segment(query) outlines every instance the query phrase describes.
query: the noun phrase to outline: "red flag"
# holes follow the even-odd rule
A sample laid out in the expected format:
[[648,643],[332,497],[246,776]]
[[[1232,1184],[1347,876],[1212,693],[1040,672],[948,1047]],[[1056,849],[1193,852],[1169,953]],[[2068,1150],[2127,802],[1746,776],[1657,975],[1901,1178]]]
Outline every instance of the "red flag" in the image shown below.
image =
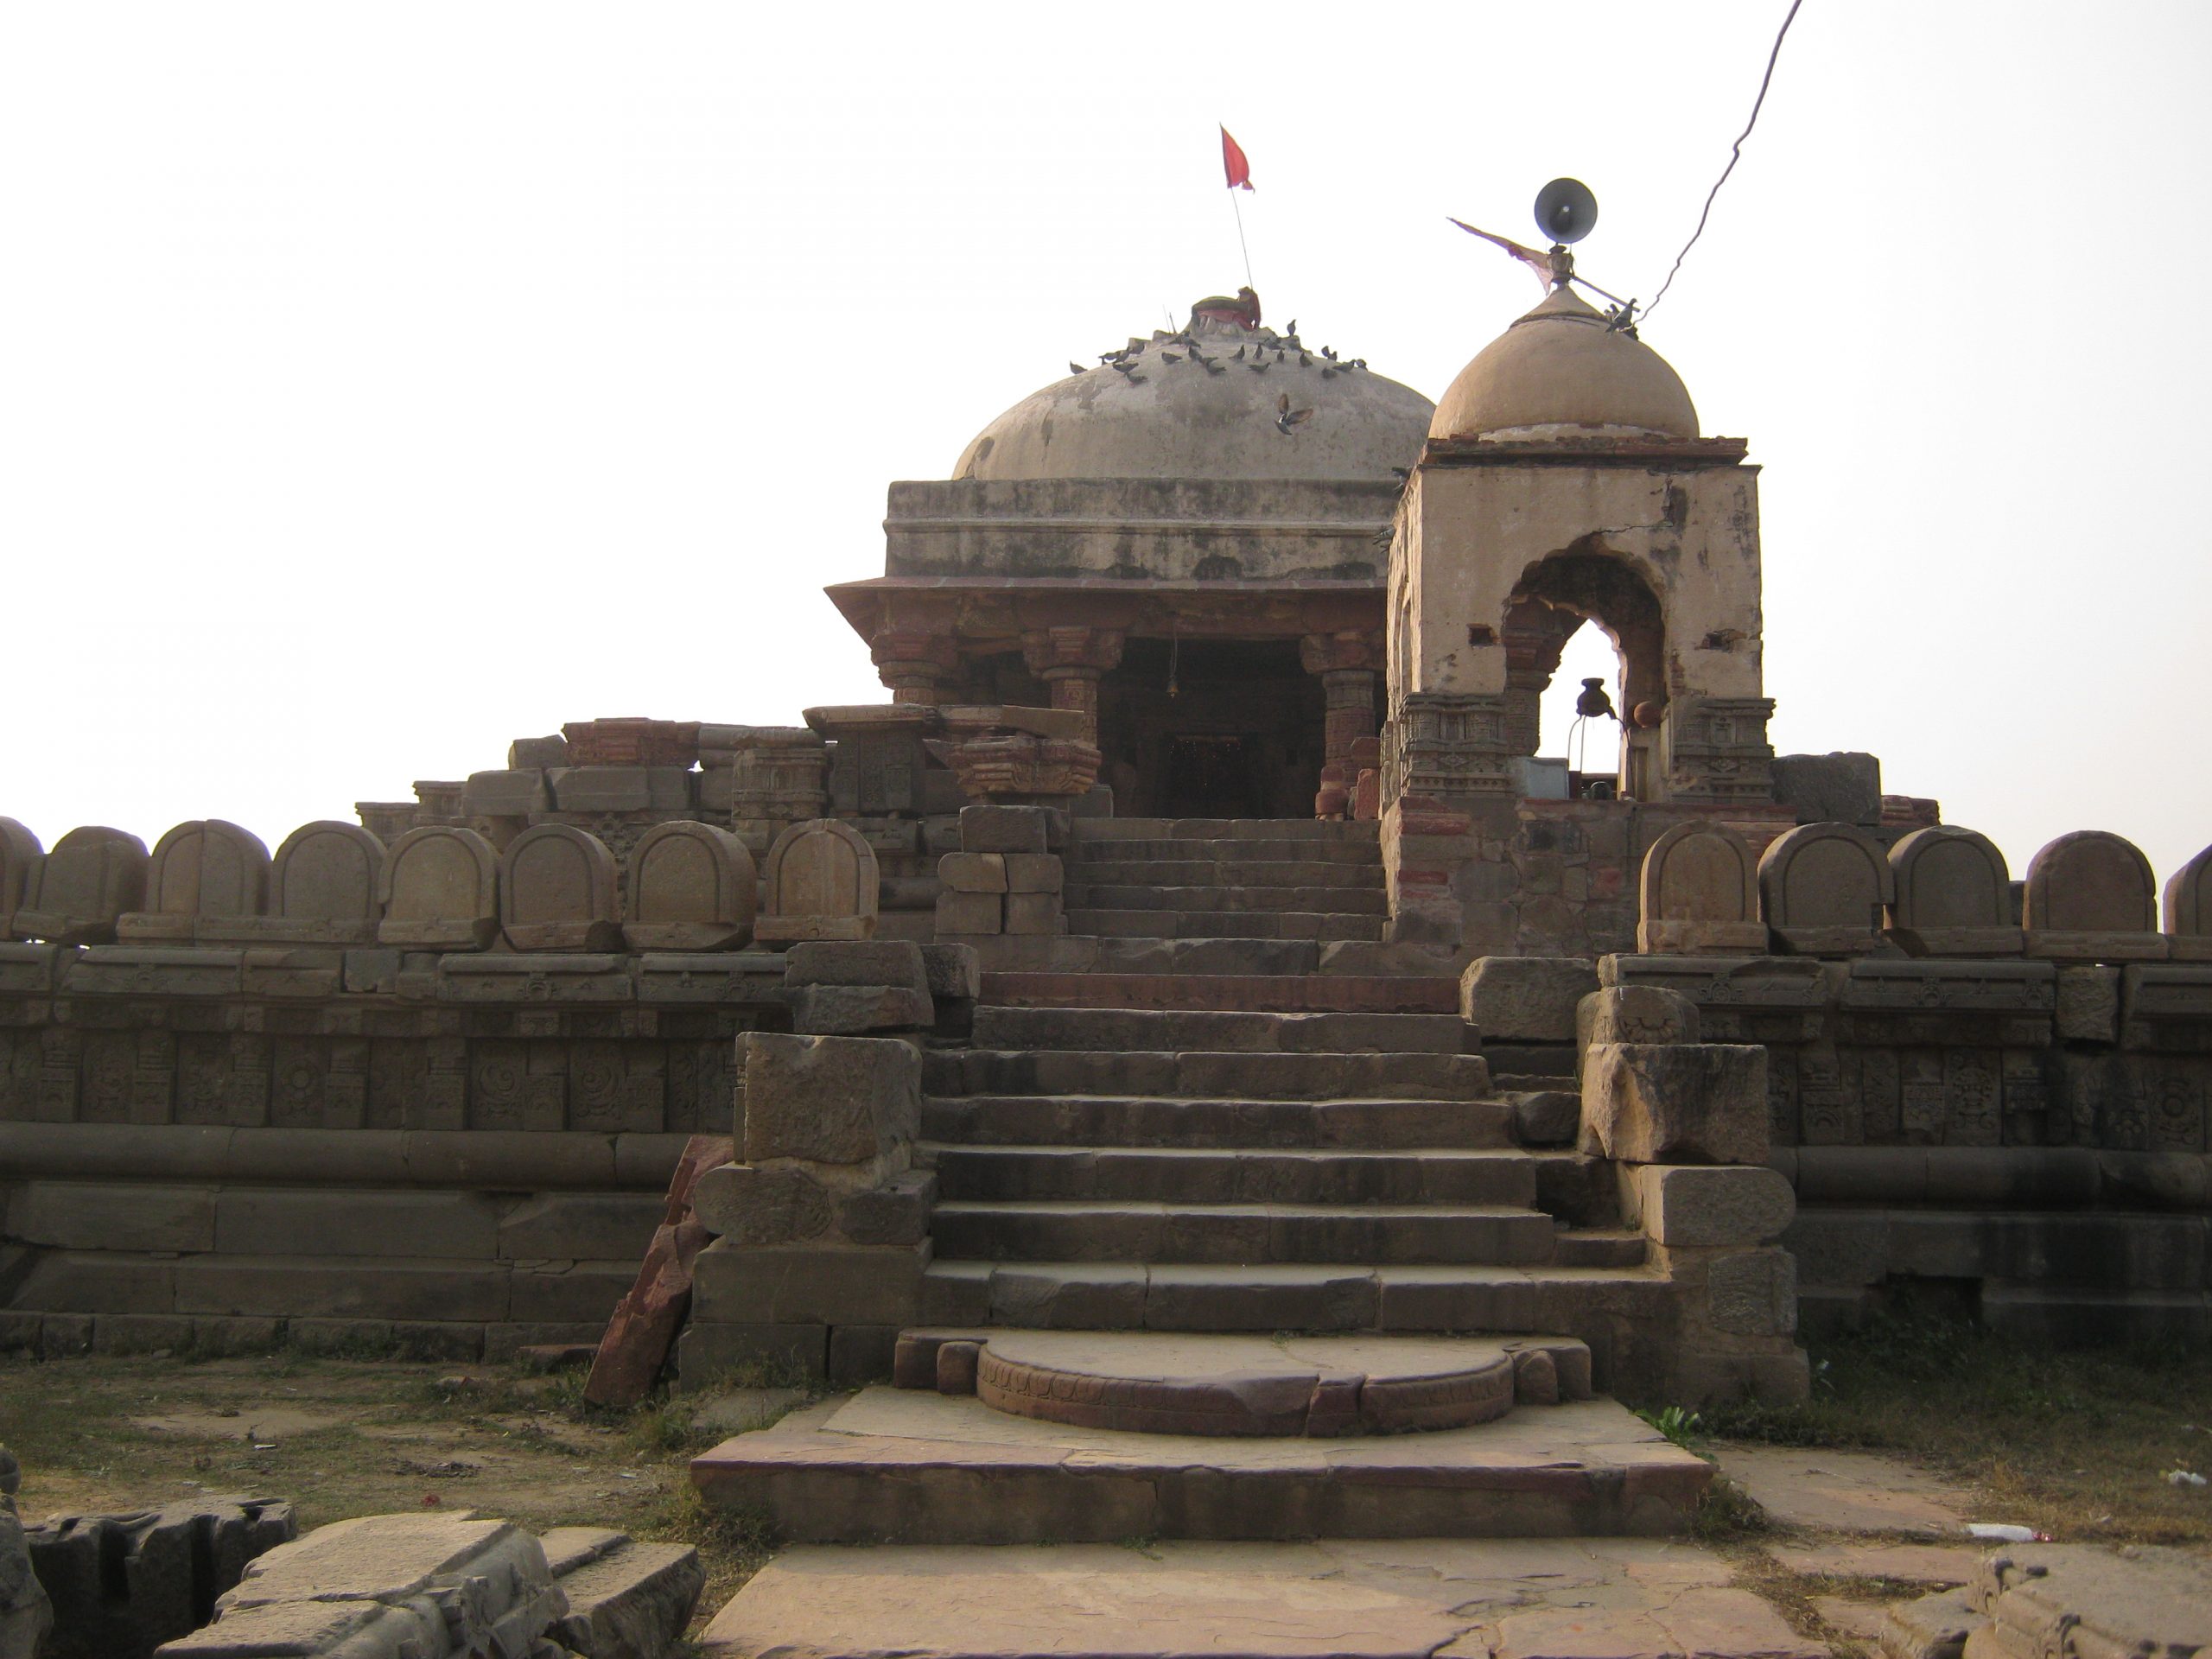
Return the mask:
[[1249,161],[1243,150],[1223,126],[1221,130],[1223,156],[1227,188],[1253,191]]

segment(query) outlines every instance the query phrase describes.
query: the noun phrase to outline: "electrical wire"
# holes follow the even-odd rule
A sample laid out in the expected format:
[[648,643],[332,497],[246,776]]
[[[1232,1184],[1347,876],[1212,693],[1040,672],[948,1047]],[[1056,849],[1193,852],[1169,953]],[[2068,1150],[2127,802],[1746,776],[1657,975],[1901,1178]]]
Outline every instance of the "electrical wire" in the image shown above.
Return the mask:
[[1739,159],[1742,147],[1756,124],[1770,83],[1783,41],[1803,0],[1794,0],[1777,32],[1749,120],[1732,147],[1731,157],[1709,193],[1694,232],[1676,258],[1659,291],[1650,304],[1643,308],[1643,315],[1647,319],[1660,303],[1690,250],[1701,235],[1715,199]]

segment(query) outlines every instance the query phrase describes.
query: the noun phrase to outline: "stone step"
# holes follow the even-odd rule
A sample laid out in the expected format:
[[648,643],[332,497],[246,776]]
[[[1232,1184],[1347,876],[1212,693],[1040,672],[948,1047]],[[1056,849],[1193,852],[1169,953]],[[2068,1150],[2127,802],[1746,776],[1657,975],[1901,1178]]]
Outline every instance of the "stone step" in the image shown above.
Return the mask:
[[1027,1008],[986,1006],[976,1009],[972,1039],[978,1047],[1009,1050],[1201,1052],[1249,1053],[1461,1053],[1473,1033],[1456,1014],[1276,1013],[1225,1011]]
[[[1686,1529],[1712,1467],[1664,1440],[1614,1402],[1599,1399],[1524,1411],[1477,1427],[1344,1440],[1266,1440],[1144,1433],[1041,1422],[999,1412],[974,1398],[878,1387],[723,1443],[693,1460],[692,1480],[709,1505],[761,1516],[778,1535],[794,1542],[957,1543],[1109,1542],[1136,1539],[1428,1538],[1676,1533]],[[913,1651],[903,1637],[893,1649],[806,1646],[807,1652]],[[1092,1637],[1065,1651],[1094,1655],[1122,1651]],[[1032,1640],[1014,1652],[1055,1651]],[[1185,1640],[1156,1651],[1194,1653]],[[1223,1653],[1255,1651],[1236,1640]],[[1314,1653],[1344,1653],[1334,1643]]]
[[1193,939],[1237,938],[1329,941],[1352,939],[1379,941],[1382,923],[1380,916],[1313,912],[1185,912],[1171,910],[1070,908],[1065,912],[1068,932],[1085,937]]
[[1491,1094],[1487,1064],[1480,1056],[1408,1052],[1265,1054],[1201,1052],[1014,1051],[982,1048],[924,1054],[924,1088],[929,1095],[1140,1095],[1194,1099],[1299,1100],[1378,1099],[1480,1101]]
[[1071,880],[1090,885],[1123,885],[1147,887],[1280,887],[1382,891],[1387,881],[1382,863],[1294,860],[1141,860],[1090,855],[1069,861]]
[[1054,1147],[1122,1149],[1504,1150],[1514,1147],[1515,1109],[1506,1101],[1372,1097],[1300,1101],[1054,1093],[986,1092],[958,1097],[929,1096],[923,1101],[920,1129],[927,1141],[974,1147]]
[[942,1200],[1147,1199],[1166,1202],[1351,1204],[1453,1203],[1535,1207],[1537,1200],[1536,1160],[1520,1151],[1425,1148],[1395,1152],[1043,1146],[966,1146],[924,1141],[917,1148],[918,1160],[936,1171]]
[[1382,867],[1379,847],[1372,842],[1357,843],[1285,840],[1229,840],[1185,837],[1072,842],[1065,855],[1071,869],[1082,871],[1095,861],[1107,863],[1166,861],[1212,864],[1236,863],[1264,864],[1283,863],[1325,864],[1360,870],[1380,870]]
[[1346,1262],[1529,1266],[1552,1261],[1554,1224],[1550,1217],[1526,1208],[1462,1205],[1327,1205],[1147,1203],[1127,1201],[938,1202],[931,1213],[929,1233],[938,1255],[965,1260],[1220,1264]]
[[1631,1268],[1643,1264],[1648,1257],[1647,1236],[1638,1229],[1591,1229],[1560,1231],[1555,1236],[1554,1261],[1560,1266],[1606,1269]]
[[976,1396],[997,1411],[1043,1421],[1139,1433],[1242,1437],[1335,1437],[1466,1427],[1496,1420],[1518,1406],[1535,1408],[1591,1398],[1590,1356],[1585,1344],[1560,1338],[1493,1338],[1337,1336],[1293,1338],[1135,1332],[1067,1332],[947,1327],[906,1330],[897,1338],[893,1386]]
[[1357,1013],[1456,1014],[1459,1005],[1459,982],[1446,976],[1336,975],[1240,976],[1232,974],[1003,972],[984,974],[982,994],[986,1003],[1004,1007]]
[[1371,849],[1379,845],[1379,827],[1376,823],[1303,818],[1282,819],[1154,818],[1077,818],[1071,821],[1071,842],[1077,845],[1119,841],[1168,838],[1226,840],[1241,842],[1287,842],[1363,846]]
[[[900,1656],[900,1659],[1026,1659],[1041,1654],[1120,1659],[1205,1655],[1266,1659],[1408,1659],[1411,1656],[1574,1654],[1581,1659],[1630,1659],[1661,1652],[1719,1659],[1828,1659],[1827,1643],[1796,1633],[1773,1605],[1737,1582],[1729,1560],[1679,1538],[1441,1539],[1400,1551],[1353,1542],[1152,1542],[1006,1547],[942,1545],[859,1548],[798,1546],[770,1560],[715,1618],[701,1641],[706,1659],[761,1659],[761,1656]],[[1594,1488],[1603,1471],[1628,1468],[1641,1490],[1651,1488],[1656,1466],[1609,1443],[1604,1454],[1581,1464]],[[1548,1492],[1561,1480],[1552,1466],[1534,1472]],[[1142,1526],[1142,1510],[1116,1518]]]
[[1219,915],[1227,912],[1262,912],[1382,917],[1389,915],[1388,896],[1380,887],[1368,888],[1257,885],[1151,886],[1116,884],[1087,880],[1068,885],[1063,896],[1068,909],[1085,911],[1171,911],[1191,914]]
[[1615,1332],[1663,1330],[1674,1313],[1675,1291],[1665,1275],[1649,1268],[1606,1268],[1533,1265],[1322,1263],[1252,1265],[1118,1262],[998,1262],[939,1257],[923,1274],[920,1319],[938,1325],[1007,1325],[1029,1328],[1203,1332],[1566,1333],[1591,1344],[1599,1387],[1609,1386]]

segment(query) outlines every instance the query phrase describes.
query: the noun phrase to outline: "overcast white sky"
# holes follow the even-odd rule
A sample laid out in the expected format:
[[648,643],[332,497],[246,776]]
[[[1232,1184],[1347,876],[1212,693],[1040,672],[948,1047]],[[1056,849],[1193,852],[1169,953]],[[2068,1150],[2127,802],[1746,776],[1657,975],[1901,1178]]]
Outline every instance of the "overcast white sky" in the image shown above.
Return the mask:
[[[0,809],[52,840],[80,822],[155,835],[183,817],[226,816],[276,841],[297,823],[502,763],[508,739],[604,714],[782,724],[808,704],[887,696],[821,585],[880,572],[885,483],[945,474],[971,433],[1037,385],[1243,277],[1213,130],[1225,121],[1253,160],[1245,215],[1267,313],[1432,395],[1540,292],[1526,272],[1443,223],[1447,213],[1533,241],[1528,203],[1548,177],[1580,175],[1603,206],[1581,269],[1618,293],[1653,294],[1742,123],[1784,3],[979,7],[46,4],[0,4],[0,588],[10,703]],[[2212,838],[2204,454],[2212,438],[2202,286],[2212,273],[2212,9],[2200,4],[1805,1],[1763,118],[1699,247],[1644,336],[1682,372],[1710,432],[1747,435],[1764,472],[1767,671],[1778,750],[1872,749],[1891,791],[1931,795],[2024,863],[2051,835],[2101,826],[2137,839],[2163,876]]]

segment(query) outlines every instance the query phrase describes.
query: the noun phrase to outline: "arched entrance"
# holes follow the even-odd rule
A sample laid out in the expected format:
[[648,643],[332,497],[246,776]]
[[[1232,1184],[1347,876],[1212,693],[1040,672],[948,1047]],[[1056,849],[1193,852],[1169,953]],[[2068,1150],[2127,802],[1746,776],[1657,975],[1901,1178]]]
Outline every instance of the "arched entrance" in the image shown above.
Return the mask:
[[1657,796],[1657,728],[1665,710],[1664,626],[1660,600],[1627,560],[1592,544],[1593,539],[1528,565],[1507,599],[1500,635],[1507,659],[1502,721],[1507,753],[1534,757],[1540,741],[1540,705],[1570,639],[1587,622],[1595,624],[1611,643],[1618,668],[1607,688],[1620,719],[1619,773],[1611,785],[1600,781],[1606,768],[1594,761],[1586,766],[1591,792],[1618,793],[1647,800]]

